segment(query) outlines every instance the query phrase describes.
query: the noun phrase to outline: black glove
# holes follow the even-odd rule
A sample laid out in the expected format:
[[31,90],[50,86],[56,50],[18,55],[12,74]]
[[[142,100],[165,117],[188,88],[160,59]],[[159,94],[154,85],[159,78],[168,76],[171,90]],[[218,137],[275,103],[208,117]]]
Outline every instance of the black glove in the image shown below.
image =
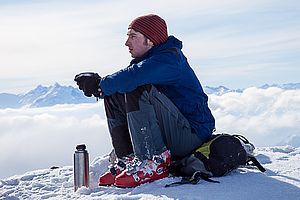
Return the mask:
[[101,78],[97,73],[89,72],[83,72],[85,73],[80,73],[75,76],[74,81],[76,81],[78,86],[79,86],[79,89],[83,91],[85,96],[91,97],[93,95],[96,97],[102,98],[103,96],[101,95],[103,95],[99,85]]

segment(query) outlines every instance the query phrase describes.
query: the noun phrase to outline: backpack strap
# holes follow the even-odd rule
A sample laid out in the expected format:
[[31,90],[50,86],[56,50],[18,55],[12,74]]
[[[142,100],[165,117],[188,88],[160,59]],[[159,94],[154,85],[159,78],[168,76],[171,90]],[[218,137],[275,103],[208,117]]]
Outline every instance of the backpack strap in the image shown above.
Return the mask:
[[231,135],[239,139],[246,144],[251,144],[247,138],[246,139],[243,135],[233,134],[235,135]]
[[[266,170],[258,161],[253,155],[249,155],[248,153],[248,157],[249,161],[247,162],[251,161],[255,167],[256,166],[261,172],[265,172]],[[232,135],[235,137],[239,139],[246,144],[249,144],[253,146],[254,145],[247,140],[249,139],[247,139],[242,135],[234,134],[236,135]]]
[[217,183],[221,183],[218,181],[212,180],[208,174],[203,173],[199,171],[198,171],[194,173],[192,177],[188,178],[190,177],[184,177],[180,180],[182,181],[172,183],[170,184],[165,185],[165,187],[172,187],[181,185],[190,184],[194,184],[194,185],[196,184],[202,179],[208,182]]
[[249,160],[252,161],[253,165],[257,167],[261,172],[265,172],[266,170],[258,161],[254,156],[250,156],[248,155]]

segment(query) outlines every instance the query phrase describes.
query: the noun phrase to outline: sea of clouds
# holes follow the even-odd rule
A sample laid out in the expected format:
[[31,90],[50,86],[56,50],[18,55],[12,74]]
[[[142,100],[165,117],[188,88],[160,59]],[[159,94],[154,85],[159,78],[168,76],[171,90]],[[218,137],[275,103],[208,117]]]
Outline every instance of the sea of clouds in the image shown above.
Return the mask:
[[[59,166],[72,165],[74,151],[77,144],[85,143],[90,154],[90,160],[93,160],[96,156],[108,154],[112,147],[110,141],[103,105],[103,100],[98,102],[88,104],[66,105],[57,105],[52,107],[34,108],[6,109],[0,109],[0,125],[1,129],[0,134],[0,178],[4,178],[15,174],[19,174],[36,169],[47,168],[54,166]],[[265,146],[290,145],[297,147],[300,146],[300,90],[284,90],[277,88],[259,89],[254,87],[246,89],[241,93],[232,92],[221,95],[209,95],[209,105],[216,120],[216,124],[217,132],[239,133],[244,135],[257,146]]]

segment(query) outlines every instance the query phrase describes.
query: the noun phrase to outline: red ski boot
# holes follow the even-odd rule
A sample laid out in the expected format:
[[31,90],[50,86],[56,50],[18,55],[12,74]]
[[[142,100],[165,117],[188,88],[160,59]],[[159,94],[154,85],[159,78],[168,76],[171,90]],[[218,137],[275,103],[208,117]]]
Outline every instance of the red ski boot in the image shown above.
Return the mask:
[[152,160],[148,160],[140,161],[136,159],[129,164],[126,169],[122,172],[116,177],[114,185],[120,187],[135,187],[144,183],[150,182],[167,177],[168,177],[169,173],[168,169],[170,165],[170,152],[167,150],[162,153],[162,154],[154,156]]
[[112,185],[115,183],[115,179],[117,175],[118,175],[123,171],[126,169],[126,165],[130,163],[133,159],[133,156],[129,156],[122,159],[118,159],[115,164],[110,166],[109,169],[109,170],[99,177],[99,185],[101,186],[105,186]]

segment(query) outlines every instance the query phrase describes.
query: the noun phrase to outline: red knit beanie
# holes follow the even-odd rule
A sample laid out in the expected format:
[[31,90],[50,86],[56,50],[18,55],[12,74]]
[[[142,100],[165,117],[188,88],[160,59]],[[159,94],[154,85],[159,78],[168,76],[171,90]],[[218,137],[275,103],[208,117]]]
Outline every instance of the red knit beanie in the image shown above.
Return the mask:
[[154,45],[157,45],[163,43],[167,40],[168,36],[167,27],[166,23],[162,18],[157,15],[151,14],[147,15],[141,16],[133,20],[129,26],[128,29],[133,29],[136,31],[141,33],[153,42]]

